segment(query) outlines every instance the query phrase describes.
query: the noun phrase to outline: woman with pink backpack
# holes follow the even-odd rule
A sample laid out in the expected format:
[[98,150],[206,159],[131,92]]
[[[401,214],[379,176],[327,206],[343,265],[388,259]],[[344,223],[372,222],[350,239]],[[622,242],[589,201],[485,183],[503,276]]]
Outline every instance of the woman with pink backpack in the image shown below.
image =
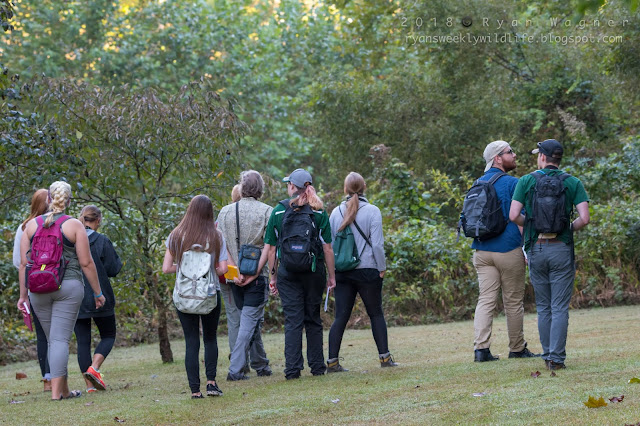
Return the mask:
[[96,268],[91,256],[87,234],[81,222],[63,214],[70,203],[71,195],[71,187],[67,182],[57,181],[50,185],[48,195],[49,213],[35,218],[28,222],[20,242],[20,251],[21,259],[19,276],[20,284],[20,296],[17,307],[26,314],[29,300],[41,323],[48,341],[48,357],[51,375],[52,401],[82,396],[82,392],[77,390],[69,390],[67,379],[68,349],[69,342],[84,295],[83,271],[93,290],[96,307],[101,307],[105,301],[98,279]]

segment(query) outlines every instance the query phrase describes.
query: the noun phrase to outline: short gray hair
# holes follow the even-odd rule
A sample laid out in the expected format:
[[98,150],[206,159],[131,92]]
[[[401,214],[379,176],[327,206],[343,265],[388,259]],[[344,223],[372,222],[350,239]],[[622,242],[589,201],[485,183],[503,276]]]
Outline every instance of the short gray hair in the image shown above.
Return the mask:
[[260,199],[264,192],[264,181],[260,173],[254,170],[250,170],[241,172],[240,181],[242,197],[252,197],[256,199]]

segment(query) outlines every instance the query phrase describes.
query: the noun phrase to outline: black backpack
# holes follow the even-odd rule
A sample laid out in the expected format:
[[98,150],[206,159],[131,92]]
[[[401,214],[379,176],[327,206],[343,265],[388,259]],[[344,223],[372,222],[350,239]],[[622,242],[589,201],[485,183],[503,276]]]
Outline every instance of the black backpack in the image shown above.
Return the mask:
[[299,206],[290,206],[290,200],[287,199],[280,202],[286,209],[283,215],[282,224],[278,238],[278,244],[280,255],[280,262],[287,271],[296,272],[315,272],[317,257],[321,249],[321,245],[319,237],[319,232],[314,219],[314,213],[309,205]]
[[493,184],[501,177],[507,174],[503,172],[497,172],[490,180],[486,181],[476,180],[465,197],[458,227],[458,235],[462,226],[465,236],[476,239],[480,241],[485,241],[500,235],[505,229],[508,223],[503,213],[500,200],[498,197]]
[[565,204],[565,195],[566,189],[563,182],[571,175],[564,173],[554,175],[549,175],[538,172],[534,172],[530,174],[536,179],[536,183],[531,193],[531,217],[529,220],[532,224],[533,228],[539,233],[559,233],[566,229],[569,223],[569,217],[566,211]]

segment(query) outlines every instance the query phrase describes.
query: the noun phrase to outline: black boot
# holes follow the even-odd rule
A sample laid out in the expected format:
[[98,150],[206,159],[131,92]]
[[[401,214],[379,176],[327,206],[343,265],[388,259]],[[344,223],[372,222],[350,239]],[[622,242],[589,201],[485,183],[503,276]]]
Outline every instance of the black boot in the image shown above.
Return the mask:
[[476,362],[495,361],[499,360],[499,357],[495,356],[492,355],[489,348],[484,348],[486,349],[476,349],[474,352],[475,358],[474,356],[474,361]]

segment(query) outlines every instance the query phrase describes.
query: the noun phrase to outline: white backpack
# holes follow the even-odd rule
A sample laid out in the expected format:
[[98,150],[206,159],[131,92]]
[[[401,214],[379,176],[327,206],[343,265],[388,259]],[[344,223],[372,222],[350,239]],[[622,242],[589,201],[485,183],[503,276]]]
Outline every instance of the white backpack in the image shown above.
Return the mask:
[[[189,250],[183,253],[181,261],[177,268],[176,281],[173,293],[173,300],[175,305],[178,310],[184,313],[205,315],[210,313],[217,305],[216,282],[217,277],[211,270],[211,255],[207,252],[202,250],[202,246],[196,244]],[[200,250],[193,250],[198,247]]]

